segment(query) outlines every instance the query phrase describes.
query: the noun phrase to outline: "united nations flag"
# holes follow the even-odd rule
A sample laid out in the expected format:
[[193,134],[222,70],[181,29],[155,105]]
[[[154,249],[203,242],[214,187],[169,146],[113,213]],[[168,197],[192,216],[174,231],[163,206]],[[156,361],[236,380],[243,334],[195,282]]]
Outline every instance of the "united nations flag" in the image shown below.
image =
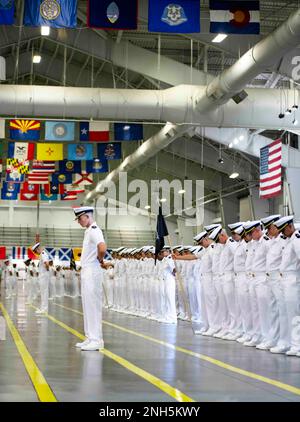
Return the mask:
[[56,28],[75,28],[77,25],[77,0],[25,0],[24,21],[24,25],[29,26],[48,26]]

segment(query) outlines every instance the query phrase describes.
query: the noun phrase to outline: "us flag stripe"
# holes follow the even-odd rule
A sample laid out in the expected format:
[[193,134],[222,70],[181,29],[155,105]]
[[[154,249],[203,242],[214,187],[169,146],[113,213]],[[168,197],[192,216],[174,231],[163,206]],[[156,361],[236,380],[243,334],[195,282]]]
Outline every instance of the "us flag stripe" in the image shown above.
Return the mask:
[[271,198],[280,194],[281,193],[282,185],[281,177],[282,171],[282,140],[278,139],[260,150],[260,198],[267,199]]

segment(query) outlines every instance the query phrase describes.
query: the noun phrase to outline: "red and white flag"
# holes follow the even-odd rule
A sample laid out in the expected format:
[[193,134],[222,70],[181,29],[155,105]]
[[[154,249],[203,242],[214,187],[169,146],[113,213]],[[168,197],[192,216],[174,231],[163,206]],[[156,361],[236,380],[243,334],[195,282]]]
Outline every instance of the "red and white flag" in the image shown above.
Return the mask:
[[91,184],[93,184],[93,175],[85,172],[80,173],[82,174],[75,174],[75,178],[73,184],[73,185],[78,186],[83,186]]
[[80,141],[94,141],[107,142],[110,140],[109,135],[109,122],[93,121],[89,122],[81,122],[80,125]]
[[33,161],[32,170],[29,172],[28,177],[28,183],[31,184],[47,184],[49,181],[49,175],[55,172],[55,162],[53,161],[47,161],[47,162],[35,160]]
[[68,184],[66,186],[65,184],[66,191],[70,193],[81,194],[81,193],[85,193],[85,191],[84,186],[81,186]]
[[65,192],[65,193],[61,195],[61,200],[65,201],[68,200],[77,200],[77,194],[73,192],[68,192],[69,191]]
[[278,139],[260,150],[260,198],[267,199],[276,196],[280,194],[282,189],[282,178],[281,180],[282,172],[282,140]]

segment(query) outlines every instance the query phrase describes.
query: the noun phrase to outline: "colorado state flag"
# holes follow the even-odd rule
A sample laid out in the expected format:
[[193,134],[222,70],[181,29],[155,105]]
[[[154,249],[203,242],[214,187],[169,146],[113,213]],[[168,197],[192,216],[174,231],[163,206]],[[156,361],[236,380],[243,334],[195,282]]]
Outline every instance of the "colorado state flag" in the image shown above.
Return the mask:
[[148,23],[148,31],[153,32],[180,33],[191,33],[200,32],[200,0],[177,0],[173,2],[169,0],[149,0]]
[[120,30],[124,29],[129,30],[133,30],[137,29],[137,19],[138,1],[136,0],[89,0],[88,5],[88,27],[99,28],[116,29]]
[[260,34],[260,11],[259,1],[228,1],[210,0],[210,33],[237,34]]
[[75,28],[77,25],[77,0],[25,0],[24,21],[24,25],[29,26],[48,26],[56,28]]
[[40,126],[41,126],[39,121],[31,120],[21,120],[17,119],[15,120],[11,120],[10,123],[10,136],[12,140],[39,140],[40,136]]

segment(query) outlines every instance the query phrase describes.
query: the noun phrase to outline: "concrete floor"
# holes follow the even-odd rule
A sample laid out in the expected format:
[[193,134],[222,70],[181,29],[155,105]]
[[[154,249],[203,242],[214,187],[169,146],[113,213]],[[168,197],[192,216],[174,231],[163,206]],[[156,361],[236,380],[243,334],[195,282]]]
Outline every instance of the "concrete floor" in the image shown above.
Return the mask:
[[[128,361],[125,367],[108,354],[96,352],[82,352],[74,347],[75,343],[80,340],[56,322],[61,322],[83,334],[82,314],[70,310],[81,311],[80,299],[64,298],[50,302],[49,315],[54,317],[55,321],[44,316],[36,316],[33,308],[26,304],[21,288],[18,297],[6,300],[1,296],[2,303],[14,324],[34,361],[43,375],[58,401],[100,401],[112,402],[117,401],[130,402],[141,401],[150,402],[183,400],[173,392],[178,390],[187,397],[199,402],[228,401],[300,401],[300,359],[273,354],[245,347],[237,343],[194,335],[189,324],[181,321],[177,327],[105,310],[103,314],[105,349]],[[31,402],[38,401],[38,396],[19,353],[14,340],[7,327],[6,341],[0,341],[0,402],[27,401]],[[156,380],[153,384],[141,375],[143,371],[155,376]],[[138,367],[137,371],[132,370],[130,363]]]

